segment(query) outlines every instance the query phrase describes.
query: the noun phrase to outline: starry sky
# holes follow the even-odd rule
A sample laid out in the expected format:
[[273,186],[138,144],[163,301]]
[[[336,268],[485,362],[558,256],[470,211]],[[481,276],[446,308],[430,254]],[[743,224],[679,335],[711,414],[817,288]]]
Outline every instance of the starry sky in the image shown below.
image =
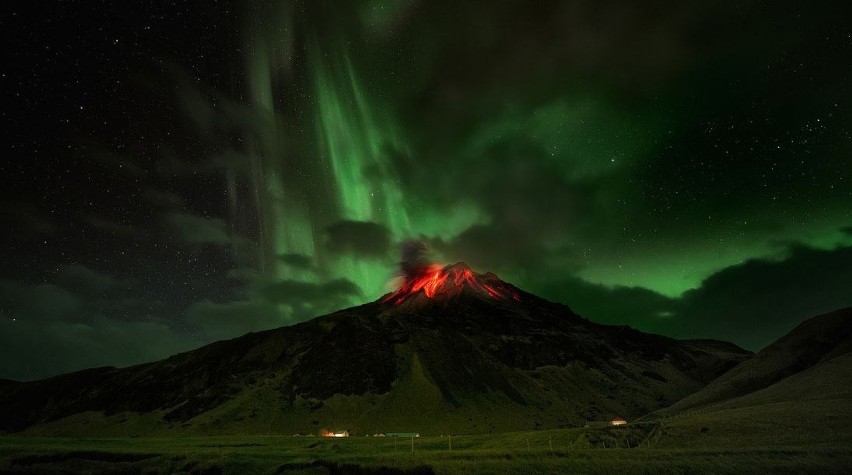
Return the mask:
[[526,290],[567,305],[589,319],[682,338],[717,338],[757,351],[806,318],[852,304],[852,60],[852,33],[845,1],[636,2],[632,1],[484,2],[298,0],[275,2],[56,2],[33,7],[2,5],[0,21],[5,56],[0,72],[3,93],[0,219],[4,230],[0,271],[0,378],[30,380],[95,366],[137,364],[249,332],[287,325],[382,296],[396,271],[400,243],[413,238],[426,242],[439,262],[464,261],[480,272],[490,271]]

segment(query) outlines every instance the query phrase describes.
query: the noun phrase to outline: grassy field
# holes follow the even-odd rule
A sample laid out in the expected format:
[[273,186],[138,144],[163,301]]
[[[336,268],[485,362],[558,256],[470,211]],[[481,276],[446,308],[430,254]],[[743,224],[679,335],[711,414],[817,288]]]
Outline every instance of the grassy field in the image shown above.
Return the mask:
[[616,428],[600,427],[447,437],[437,436],[412,440],[369,437],[330,438],[277,436],[146,438],[58,438],[5,436],[0,439],[0,473],[56,473],[62,471],[96,473],[258,473],[677,473],[848,473],[852,468],[852,446],[846,439],[824,440],[813,447],[793,438],[780,445],[712,446],[700,443],[707,415],[695,414],[673,419],[663,423],[656,422]]
[[[0,436],[0,473],[199,473],[203,474],[340,473],[644,473],[852,473],[852,405],[848,398],[828,398],[778,402],[773,398],[735,400],[700,409],[618,427],[608,426],[605,422],[593,423],[589,427],[457,436],[426,436],[412,440],[361,436],[337,439],[283,435],[216,436],[187,434],[162,437],[52,437],[49,432]],[[82,432],[89,418],[75,421]],[[135,428],[128,419],[124,424],[128,434]]]

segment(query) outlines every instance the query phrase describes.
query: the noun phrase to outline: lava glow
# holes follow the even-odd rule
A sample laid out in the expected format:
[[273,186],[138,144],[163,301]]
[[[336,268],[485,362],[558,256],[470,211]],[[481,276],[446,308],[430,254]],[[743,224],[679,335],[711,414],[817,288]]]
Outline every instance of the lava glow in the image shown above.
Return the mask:
[[422,289],[428,297],[433,298],[435,295],[438,289],[446,280],[448,276],[440,266],[434,265],[429,267],[423,276],[413,279],[410,293],[414,293]]
[[[493,298],[505,298],[510,297],[516,300],[520,299],[519,294],[509,286],[498,279],[489,279],[476,274],[469,268],[463,265],[457,265],[444,267],[434,263],[408,279],[400,288],[383,299],[384,302],[392,302],[397,305],[405,300],[410,296],[415,295],[421,292],[427,297],[432,299],[439,295],[456,295],[464,288],[472,289]],[[488,284],[484,281],[488,279]]]

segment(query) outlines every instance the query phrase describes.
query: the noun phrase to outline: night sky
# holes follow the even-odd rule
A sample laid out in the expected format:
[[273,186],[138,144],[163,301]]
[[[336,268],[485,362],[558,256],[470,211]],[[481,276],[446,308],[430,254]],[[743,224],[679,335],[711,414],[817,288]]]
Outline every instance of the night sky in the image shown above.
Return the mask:
[[4,228],[0,270],[0,378],[29,380],[94,366],[136,364],[249,332],[287,325],[381,296],[396,271],[400,243],[411,238],[427,242],[439,262],[464,261],[531,292],[568,305],[589,319],[682,338],[718,338],[757,351],[807,317],[852,304],[852,32],[848,2],[689,1],[685,2],[591,1],[537,2],[336,1],[306,0],[289,2],[44,2],[37,8],[3,4],[0,19],[4,59],[0,68],[3,95],[0,221]]

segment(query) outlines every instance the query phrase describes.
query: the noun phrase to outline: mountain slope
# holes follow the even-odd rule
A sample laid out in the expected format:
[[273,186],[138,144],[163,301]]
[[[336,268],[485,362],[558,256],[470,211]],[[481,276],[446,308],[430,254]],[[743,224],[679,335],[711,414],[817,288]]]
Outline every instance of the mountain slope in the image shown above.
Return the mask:
[[849,393],[842,388],[852,388],[852,381],[844,370],[848,369],[849,355],[852,351],[852,308],[846,308],[824,315],[812,318],[802,323],[787,334],[752,357],[726,373],[703,389],[686,397],[669,408],[662,410],[660,414],[671,414],[694,408],[736,399],[739,405],[764,401],[792,400],[815,397],[820,398],[832,394]]
[[0,430],[53,434],[126,434],[130,429],[140,434],[185,431],[195,433],[274,433],[315,432],[321,427],[346,428],[360,434],[394,430],[413,430],[425,433],[470,433],[573,425],[617,415],[632,418],[659,408],[692,393],[748,357],[749,353],[732,345],[707,341],[680,341],[623,327],[594,324],[576,315],[569,308],[524,292],[490,274],[476,274],[463,264],[430,268],[412,276],[400,290],[374,302],[336,312],[304,323],[219,342],[162,361],[122,369],[97,368],[30,383],[11,384],[0,390]]

